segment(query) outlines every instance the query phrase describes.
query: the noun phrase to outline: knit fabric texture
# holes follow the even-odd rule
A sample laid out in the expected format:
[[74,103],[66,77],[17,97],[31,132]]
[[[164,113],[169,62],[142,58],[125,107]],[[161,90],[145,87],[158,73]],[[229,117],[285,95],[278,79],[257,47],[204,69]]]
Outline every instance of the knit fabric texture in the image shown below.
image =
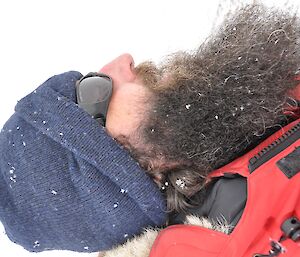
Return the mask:
[[29,251],[38,252],[48,250],[70,250],[80,252],[91,252],[107,250],[141,232],[146,226],[162,226],[166,221],[165,201],[159,190],[152,180],[117,142],[107,135],[104,128],[88,114],[76,104],[75,82],[83,76],[79,72],[71,71],[50,78],[33,92],[19,101],[12,116],[6,123],[0,133],[0,219],[4,226],[9,238]]

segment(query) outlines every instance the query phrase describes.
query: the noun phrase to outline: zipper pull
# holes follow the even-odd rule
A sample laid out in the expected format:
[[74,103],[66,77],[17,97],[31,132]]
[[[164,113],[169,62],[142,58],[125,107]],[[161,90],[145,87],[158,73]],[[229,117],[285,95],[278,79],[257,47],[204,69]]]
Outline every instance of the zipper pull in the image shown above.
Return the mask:
[[271,241],[271,249],[270,249],[268,254],[254,254],[253,257],[274,257],[279,255],[280,254],[285,252],[285,250],[280,243],[275,241]]

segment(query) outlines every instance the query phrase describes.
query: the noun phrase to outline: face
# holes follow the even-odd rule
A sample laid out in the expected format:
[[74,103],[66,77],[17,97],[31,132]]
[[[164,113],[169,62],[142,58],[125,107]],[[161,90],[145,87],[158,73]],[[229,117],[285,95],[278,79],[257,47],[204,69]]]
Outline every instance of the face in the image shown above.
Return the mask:
[[136,130],[141,124],[147,109],[147,100],[151,95],[149,89],[144,85],[142,81],[136,73],[132,56],[128,54],[123,54],[112,61],[103,67],[100,72],[105,74],[111,77],[113,82],[113,90],[111,99],[107,113],[106,122],[106,127],[107,131],[113,138],[117,138],[123,136],[130,138],[130,136],[134,134]]

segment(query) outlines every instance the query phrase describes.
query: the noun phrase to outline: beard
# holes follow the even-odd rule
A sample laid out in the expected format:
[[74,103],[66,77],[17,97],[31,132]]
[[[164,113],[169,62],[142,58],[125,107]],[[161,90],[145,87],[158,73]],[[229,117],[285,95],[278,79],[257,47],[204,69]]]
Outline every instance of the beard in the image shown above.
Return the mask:
[[[199,48],[192,52],[180,52],[167,57],[157,69],[155,79],[149,80],[157,82],[152,88],[154,102],[140,133],[145,144],[152,146],[150,151],[133,150],[135,158],[139,160],[143,167],[156,177],[163,177],[173,188],[169,186],[169,197],[179,201],[179,193],[189,197],[198,191],[203,185],[205,176],[213,170],[230,162],[255,146],[269,135],[283,126],[290,121],[287,110],[297,104],[289,95],[290,90],[294,89],[298,83],[295,79],[299,73],[300,63],[300,23],[296,15],[276,9],[269,9],[261,5],[252,5],[241,8],[229,15],[220,26]],[[166,165],[154,165],[156,156],[162,156],[166,163],[173,163],[170,167]],[[188,182],[183,186],[178,187],[178,179]],[[170,204],[176,209],[178,205]]]

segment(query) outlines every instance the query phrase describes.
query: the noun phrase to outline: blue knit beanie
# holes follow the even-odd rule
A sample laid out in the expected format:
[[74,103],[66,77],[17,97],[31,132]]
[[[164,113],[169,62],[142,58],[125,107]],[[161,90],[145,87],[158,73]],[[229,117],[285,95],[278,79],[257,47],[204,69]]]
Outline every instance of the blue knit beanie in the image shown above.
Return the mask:
[[76,104],[75,89],[75,82],[82,77],[80,73],[73,71],[52,77],[33,92],[18,102],[13,115],[4,126],[0,134],[0,219],[4,226],[8,237],[14,242],[21,245],[29,251],[39,252],[46,250],[69,250],[81,252],[92,252],[106,250],[117,244],[122,243],[148,226],[161,226],[166,220],[165,202],[159,190],[153,182],[130,156],[127,151],[123,149],[109,136],[101,126]]

